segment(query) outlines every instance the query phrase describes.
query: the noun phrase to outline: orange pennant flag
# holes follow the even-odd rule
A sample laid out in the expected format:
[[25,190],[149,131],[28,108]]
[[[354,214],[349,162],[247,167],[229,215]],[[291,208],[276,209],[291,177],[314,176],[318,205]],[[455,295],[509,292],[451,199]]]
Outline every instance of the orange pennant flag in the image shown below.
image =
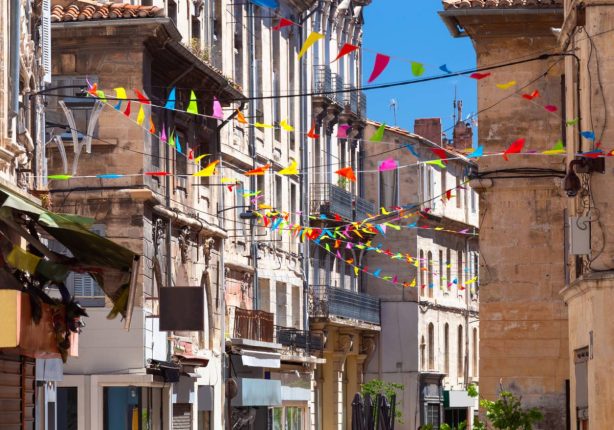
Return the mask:
[[245,173],[246,176],[255,175],[264,175],[264,173],[272,166],[269,164],[264,165],[266,166],[262,166],[249,171]]
[[356,180],[355,172],[353,171],[352,167],[346,167],[336,171],[335,173],[350,180],[355,182]]
[[244,116],[240,110],[237,110],[237,121],[242,124],[247,124],[247,122]]
[[312,126],[307,135],[307,137],[314,139],[317,139],[321,136],[317,134],[316,133],[315,131],[316,127],[315,120],[312,124]]
[[150,115],[149,121],[150,125],[149,131],[152,135],[153,134],[157,131],[156,130],[153,120]]

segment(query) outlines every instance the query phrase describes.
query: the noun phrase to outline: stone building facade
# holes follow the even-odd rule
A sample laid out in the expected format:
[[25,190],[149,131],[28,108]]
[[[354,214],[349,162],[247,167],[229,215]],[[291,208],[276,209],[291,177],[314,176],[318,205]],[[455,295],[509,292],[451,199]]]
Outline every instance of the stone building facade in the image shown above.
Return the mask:
[[[593,160],[577,156],[578,153],[599,150],[599,142],[603,142],[602,150],[608,155],[613,131],[610,123],[612,116],[611,65],[605,60],[612,52],[611,18],[614,13],[614,5],[607,2],[585,2],[563,1],[564,17],[560,24],[559,50],[575,54],[565,59],[565,119],[572,122],[566,126],[565,134],[567,152],[566,167],[569,178],[575,172],[581,179],[579,189],[565,185],[568,195],[578,192],[575,197],[569,198],[567,207],[569,235],[566,245],[568,252],[565,288],[561,294],[568,308],[569,324],[570,416],[571,427],[583,429],[607,428],[614,418],[611,406],[614,399],[606,381],[611,377],[613,352],[611,340],[614,330],[609,312],[614,296],[611,229],[613,220],[608,210],[612,194],[611,179],[612,163],[609,157]],[[594,131],[595,139],[588,139],[579,134],[583,131]],[[574,124],[575,117],[580,119]]]
[[[415,279],[415,287],[405,287],[370,276],[365,279],[366,292],[381,299],[381,333],[377,348],[368,367],[367,379],[376,378],[405,385],[399,400],[405,422],[397,427],[411,429],[430,423],[436,428],[443,422],[455,427],[464,420],[471,425],[477,402],[466,395],[467,384],[478,384],[479,341],[478,268],[478,204],[476,192],[465,184],[465,174],[471,161],[450,146],[441,146],[441,124],[439,119],[416,119],[416,128],[429,132],[432,140],[396,127],[386,127],[381,144],[365,143],[365,169],[375,185],[368,188],[365,196],[377,207],[400,207],[402,212],[396,211],[387,216],[394,220],[404,213],[412,216],[395,223],[404,227],[399,230],[388,228],[384,235],[378,235],[372,241],[372,246],[382,249],[382,253],[367,252],[368,265],[374,270],[381,269],[382,273],[405,281]],[[404,148],[393,155],[399,166],[410,166],[394,171],[378,172],[380,164],[390,156],[382,153],[382,145],[391,146],[411,145],[413,151],[420,156],[420,164],[411,151]],[[443,168],[423,162],[439,158],[432,150],[441,148],[450,159]],[[411,261],[391,259],[387,251],[393,255],[399,252],[416,259]],[[371,136],[381,124],[369,121],[364,132]]]
[[[512,156],[507,161],[502,157],[484,157],[477,161],[478,171],[470,185],[480,193],[480,265],[481,283],[480,306],[480,391],[483,398],[494,399],[501,385],[521,396],[525,406],[538,406],[546,417],[538,426],[544,429],[565,429],[569,414],[566,401],[569,376],[568,325],[567,310],[559,292],[565,285],[564,234],[566,200],[560,179],[565,167],[560,157]],[[563,64],[560,56],[535,57],[560,50],[553,29],[561,27],[563,16],[562,1],[477,2],[461,0],[445,0],[440,15],[454,37],[471,37],[476,51],[478,68],[505,64],[516,59],[530,60],[519,64],[500,67],[491,71],[491,76],[478,82],[478,103],[479,117],[478,142],[488,151],[504,151],[518,138],[526,138],[525,149],[540,151],[550,149],[561,136],[563,128],[559,114],[549,114],[542,105],[553,105],[563,109],[562,84]],[[515,96],[509,97],[494,84],[516,81]],[[540,93],[539,103],[529,103],[519,95],[536,91]]]

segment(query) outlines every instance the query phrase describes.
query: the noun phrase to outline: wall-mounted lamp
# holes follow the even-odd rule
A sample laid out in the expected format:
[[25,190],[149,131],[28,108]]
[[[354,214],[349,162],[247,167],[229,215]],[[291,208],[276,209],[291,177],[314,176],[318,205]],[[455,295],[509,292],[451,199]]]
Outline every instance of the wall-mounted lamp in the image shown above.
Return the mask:
[[569,198],[570,197],[575,197],[582,186],[580,179],[576,173],[588,173],[588,174],[596,172],[601,173],[605,173],[605,159],[601,157],[594,158],[582,157],[571,161],[567,170],[567,173],[564,179],[564,188]]

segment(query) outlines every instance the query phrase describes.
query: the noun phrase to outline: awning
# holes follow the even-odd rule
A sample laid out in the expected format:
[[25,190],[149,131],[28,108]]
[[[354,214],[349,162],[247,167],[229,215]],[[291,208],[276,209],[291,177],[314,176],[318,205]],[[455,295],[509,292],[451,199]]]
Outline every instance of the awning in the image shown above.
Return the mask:
[[280,353],[267,352],[255,350],[250,350],[242,349],[240,352],[242,363],[245,366],[251,367],[274,368],[280,368],[281,366]]
[[444,390],[444,408],[460,408],[477,407],[478,403],[477,399],[469,396],[467,391],[463,390]]
[[[0,227],[6,227],[23,238],[37,251],[46,257],[43,261],[65,266],[68,270],[90,274],[97,282],[106,295],[112,300],[115,306],[112,312],[122,314],[129,324],[130,311],[134,298],[134,285],[136,278],[130,274],[135,273],[138,266],[138,256],[129,250],[88,230],[95,220],[75,215],[53,213],[36,204],[0,182]],[[68,249],[73,257],[67,257],[54,252],[44,245],[37,236],[41,229]],[[58,280],[49,275],[50,270],[46,270],[36,274],[42,276],[47,274],[50,280]],[[30,220],[34,222],[27,225]],[[6,234],[5,239],[10,239]]]

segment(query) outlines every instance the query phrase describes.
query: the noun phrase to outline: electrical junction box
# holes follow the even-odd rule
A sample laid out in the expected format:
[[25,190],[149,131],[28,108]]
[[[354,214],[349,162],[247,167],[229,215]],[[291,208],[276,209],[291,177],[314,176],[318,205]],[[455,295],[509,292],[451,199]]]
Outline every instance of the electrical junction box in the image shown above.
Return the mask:
[[570,255],[589,255],[591,251],[590,234],[590,217],[570,217],[569,221]]

